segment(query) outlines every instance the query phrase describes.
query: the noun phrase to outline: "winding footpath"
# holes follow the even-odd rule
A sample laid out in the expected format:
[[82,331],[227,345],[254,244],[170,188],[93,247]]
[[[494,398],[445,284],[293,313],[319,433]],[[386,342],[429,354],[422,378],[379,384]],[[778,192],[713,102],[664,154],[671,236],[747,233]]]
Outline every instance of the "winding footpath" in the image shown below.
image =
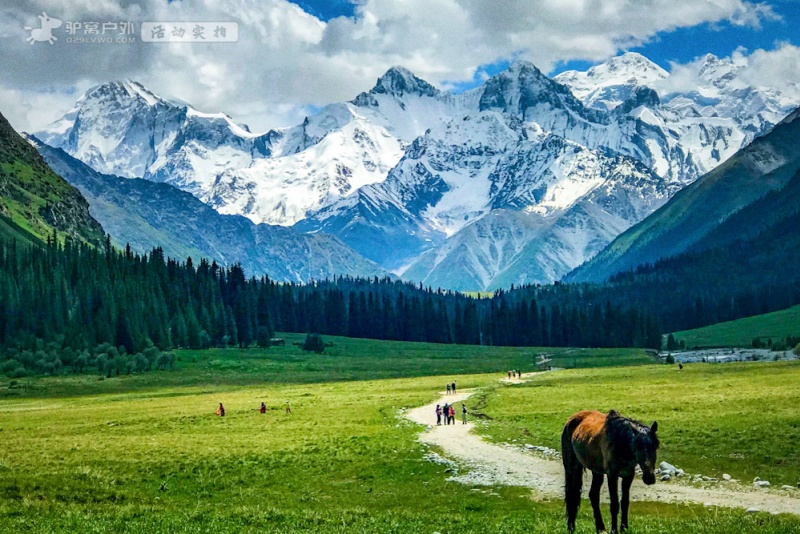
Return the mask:
[[[563,469],[560,461],[524,452],[517,448],[489,443],[473,431],[473,423],[463,424],[459,419],[454,426],[435,426],[435,404],[453,403],[460,418],[460,403],[472,396],[473,390],[451,395],[445,395],[434,402],[408,411],[406,416],[414,422],[428,427],[419,437],[423,443],[440,448],[446,456],[467,467],[469,474],[452,476],[453,480],[477,486],[506,485],[532,488],[535,498],[542,500],[560,500],[563,496]],[[800,490],[751,489],[738,485],[728,488],[718,484],[713,487],[696,487],[673,481],[645,486],[638,477],[631,488],[631,500],[679,503],[692,503],[723,507],[751,509],[772,513],[787,513],[800,515]],[[608,501],[607,484],[603,486],[603,500]],[[584,486],[587,491],[591,480],[587,472]],[[509,380],[505,378],[502,382],[521,383],[519,379]],[[523,375],[523,380],[531,375]]]

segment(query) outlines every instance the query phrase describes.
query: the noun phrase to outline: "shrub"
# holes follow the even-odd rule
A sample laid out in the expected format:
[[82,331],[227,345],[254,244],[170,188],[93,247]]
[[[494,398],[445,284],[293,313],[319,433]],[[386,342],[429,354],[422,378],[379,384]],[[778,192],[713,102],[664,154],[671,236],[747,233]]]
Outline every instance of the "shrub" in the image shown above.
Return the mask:
[[308,333],[302,346],[302,350],[311,352],[312,351],[316,353],[323,353],[325,348],[323,339],[319,334],[313,333]]
[[9,377],[14,379],[23,378],[28,375],[27,371],[22,367],[20,367],[12,371],[9,375]]
[[673,355],[672,354],[668,354],[665,361],[668,364],[673,364],[675,363],[675,359]]

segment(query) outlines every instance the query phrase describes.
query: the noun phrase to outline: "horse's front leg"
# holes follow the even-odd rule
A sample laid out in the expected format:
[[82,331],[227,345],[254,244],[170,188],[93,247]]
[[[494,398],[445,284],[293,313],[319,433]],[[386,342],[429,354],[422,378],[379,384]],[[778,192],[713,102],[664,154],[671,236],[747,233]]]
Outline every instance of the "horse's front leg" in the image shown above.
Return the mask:
[[605,531],[605,527],[600,508],[600,493],[603,483],[604,475],[600,473],[592,472],[592,481],[589,496],[593,511],[596,528],[597,532]]
[[625,531],[628,527],[628,515],[630,496],[630,489],[635,475],[633,474],[622,478],[622,488],[621,519],[620,530]]
[[611,533],[618,533],[618,516],[620,504],[619,502],[618,485],[618,477],[613,474],[608,474],[608,486],[610,497],[611,523]]

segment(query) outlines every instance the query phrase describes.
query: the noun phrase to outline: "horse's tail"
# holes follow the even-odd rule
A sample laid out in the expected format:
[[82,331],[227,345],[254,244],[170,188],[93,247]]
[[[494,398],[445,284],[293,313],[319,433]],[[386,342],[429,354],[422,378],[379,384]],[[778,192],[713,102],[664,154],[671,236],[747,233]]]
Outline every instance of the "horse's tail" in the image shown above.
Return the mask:
[[568,530],[573,531],[575,527],[575,521],[580,504],[583,482],[583,476],[584,468],[577,457],[572,442],[572,436],[577,426],[581,423],[581,419],[577,417],[572,417],[567,422],[561,435],[562,460],[565,471],[565,502],[566,506]]

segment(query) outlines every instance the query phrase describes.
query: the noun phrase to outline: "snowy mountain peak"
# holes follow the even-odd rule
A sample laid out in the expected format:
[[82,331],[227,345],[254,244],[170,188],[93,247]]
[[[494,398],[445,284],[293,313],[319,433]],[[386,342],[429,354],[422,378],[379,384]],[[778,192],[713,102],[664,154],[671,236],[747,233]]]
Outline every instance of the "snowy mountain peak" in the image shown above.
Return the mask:
[[389,94],[401,97],[407,94],[413,94],[432,97],[438,94],[439,90],[427,82],[419,78],[406,68],[399,66],[393,66],[382,76],[377,81],[376,85],[370,92],[373,94]]
[[566,71],[558,75],[554,79],[559,82],[568,85],[576,96],[583,101],[590,107],[603,110],[611,110],[630,99],[635,87],[654,87],[657,82],[666,78],[668,74],[665,70],[638,53],[629,52],[612,58],[606,62],[593,66],[585,72],[574,71]]
[[708,69],[713,68],[720,65],[728,65],[733,63],[728,60],[724,60],[715,55],[711,53],[708,53],[703,56],[701,63],[701,72]]
[[145,101],[149,105],[155,105],[159,103],[164,103],[165,101],[138,82],[132,80],[128,80],[124,82],[115,82],[118,84],[132,97],[140,98]]
[[529,61],[518,59],[513,62],[505,72],[512,76],[517,76],[525,74],[540,77],[546,77],[536,65]]
[[161,104],[166,106],[179,107],[179,106],[156,95],[140,83],[132,80],[126,80],[124,81],[115,81],[107,82],[89,89],[78,102],[76,107],[83,107],[95,101],[115,101],[121,105],[137,103],[150,107]]
[[641,54],[634,52],[626,52],[626,53],[613,57],[603,64],[591,68],[586,72],[591,76],[596,76],[600,75],[602,71],[611,72],[622,72],[635,76],[639,79],[649,79],[647,78],[661,79],[665,78],[669,75],[665,70]]
[[549,128],[548,119],[555,113],[561,114],[565,111],[591,121],[599,120],[592,112],[588,113],[583,104],[575,98],[568,87],[546,76],[534,65],[526,61],[515,61],[509,69],[490,78],[484,86],[479,103],[479,111],[497,110],[516,115],[525,121],[538,122],[544,127]]
[[223,113],[203,113],[186,104],[159,97],[140,83],[128,80],[108,82],[92,88],[81,97],[71,111],[37,135],[46,143],[62,149],[101,172],[132,178],[145,178],[155,181],[165,181],[195,193],[213,180],[216,175],[232,165],[247,166],[252,162],[253,155],[266,153],[266,139],[261,139]]

